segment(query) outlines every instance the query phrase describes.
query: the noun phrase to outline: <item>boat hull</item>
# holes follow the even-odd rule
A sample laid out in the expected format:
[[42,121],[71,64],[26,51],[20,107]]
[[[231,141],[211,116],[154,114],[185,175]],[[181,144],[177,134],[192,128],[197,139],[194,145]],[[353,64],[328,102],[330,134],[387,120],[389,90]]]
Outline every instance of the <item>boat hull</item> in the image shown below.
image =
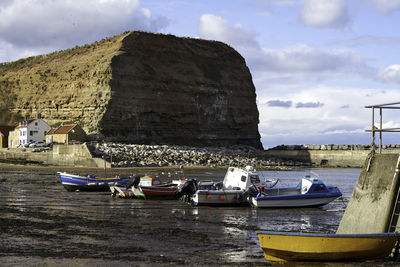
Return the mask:
[[134,188],[134,187],[127,189],[125,187],[117,186],[111,186],[110,189],[113,196],[117,196],[123,198],[134,198],[155,199],[159,199],[168,200],[177,199],[176,194],[177,189],[177,185],[172,184],[169,186],[141,186],[138,188]]
[[192,196],[192,201],[193,205],[198,206],[248,206],[249,204],[247,200],[243,198],[244,191],[240,190],[199,190]]
[[340,235],[330,234],[325,235],[321,234],[290,233],[268,232],[258,232],[259,241],[264,254],[265,259],[271,261],[356,261],[383,258],[389,256],[399,237],[398,233],[366,234]]
[[301,194],[298,198],[294,198],[290,199],[286,198],[273,198],[275,197],[255,198],[253,197],[249,199],[250,205],[254,207],[261,208],[278,208],[301,207],[315,207],[325,205],[331,202],[337,198],[337,196],[329,197],[305,197],[301,198]]
[[121,178],[117,177],[113,178],[97,178],[86,176],[75,175],[66,173],[58,172],[58,176],[62,184],[67,191],[110,191],[110,185],[118,185],[116,184],[122,185],[126,184],[132,177],[127,177]]

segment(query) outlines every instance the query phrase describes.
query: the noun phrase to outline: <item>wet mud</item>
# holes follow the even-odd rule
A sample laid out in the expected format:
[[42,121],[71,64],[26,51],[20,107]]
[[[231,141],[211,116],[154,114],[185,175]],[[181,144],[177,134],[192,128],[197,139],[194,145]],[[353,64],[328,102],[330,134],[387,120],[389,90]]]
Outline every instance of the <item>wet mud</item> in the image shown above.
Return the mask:
[[[113,198],[106,192],[67,192],[58,181],[54,173],[7,169],[0,171],[0,247],[1,266],[31,266],[35,265],[62,266],[109,266],[113,265],[144,266],[177,266],[220,265],[235,266],[261,266],[270,265],[265,261],[255,232],[259,230],[335,233],[354,185],[358,177],[359,170],[347,170],[345,178],[339,170],[325,170],[328,179],[323,179],[327,183],[338,185],[344,194],[343,198],[335,201],[321,208],[295,209],[255,209],[248,207],[193,207],[185,203],[174,200],[165,201],[155,200],[151,201]],[[296,183],[305,172],[301,170],[297,172],[267,173],[265,174],[286,176],[287,183]],[[224,173],[210,173],[209,176],[222,178]]]

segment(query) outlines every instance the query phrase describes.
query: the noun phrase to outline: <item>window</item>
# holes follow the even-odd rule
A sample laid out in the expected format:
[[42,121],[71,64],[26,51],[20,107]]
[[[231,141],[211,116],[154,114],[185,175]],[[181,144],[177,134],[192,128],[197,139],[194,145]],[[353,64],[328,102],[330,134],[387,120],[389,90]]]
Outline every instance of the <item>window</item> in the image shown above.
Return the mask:
[[30,131],[30,136],[34,135],[33,134],[33,131]]
[[245,182],[247,177],[246,176],[242,176],[241,179],[242,182]]
[[39,125],[38,124],[38,122],[35,122],[35,126]]
[[260,183],[260,180],[258,176],[256,175],[251,175],[250,177],[251,183],[256,184]]

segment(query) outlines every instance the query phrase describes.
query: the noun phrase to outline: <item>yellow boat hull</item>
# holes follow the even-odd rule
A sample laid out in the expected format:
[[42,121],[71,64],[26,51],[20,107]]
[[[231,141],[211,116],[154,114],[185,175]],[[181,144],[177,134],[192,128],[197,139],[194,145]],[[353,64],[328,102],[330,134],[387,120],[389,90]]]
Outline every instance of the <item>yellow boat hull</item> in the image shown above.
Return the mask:
[[263,249],[265,259],[269,261],[347,261],[351,260],[356,261],[383,258],[389,256],[393,249],[399,237],[398,233],[366,234],[340,235],[330,234],[316,234],[294,233],[264,232],[257,232],[262,250]]

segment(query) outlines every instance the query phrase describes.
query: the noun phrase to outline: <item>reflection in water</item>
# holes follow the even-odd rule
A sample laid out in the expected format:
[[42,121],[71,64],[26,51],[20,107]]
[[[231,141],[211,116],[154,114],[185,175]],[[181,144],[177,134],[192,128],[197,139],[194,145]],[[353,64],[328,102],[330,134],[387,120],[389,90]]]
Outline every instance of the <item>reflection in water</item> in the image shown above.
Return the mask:
[[305,231],[303,232],[308,232],[312,231],[311,221],[310,216],[303,214],[301,216],[301,226],[300,228],[302,232]]

